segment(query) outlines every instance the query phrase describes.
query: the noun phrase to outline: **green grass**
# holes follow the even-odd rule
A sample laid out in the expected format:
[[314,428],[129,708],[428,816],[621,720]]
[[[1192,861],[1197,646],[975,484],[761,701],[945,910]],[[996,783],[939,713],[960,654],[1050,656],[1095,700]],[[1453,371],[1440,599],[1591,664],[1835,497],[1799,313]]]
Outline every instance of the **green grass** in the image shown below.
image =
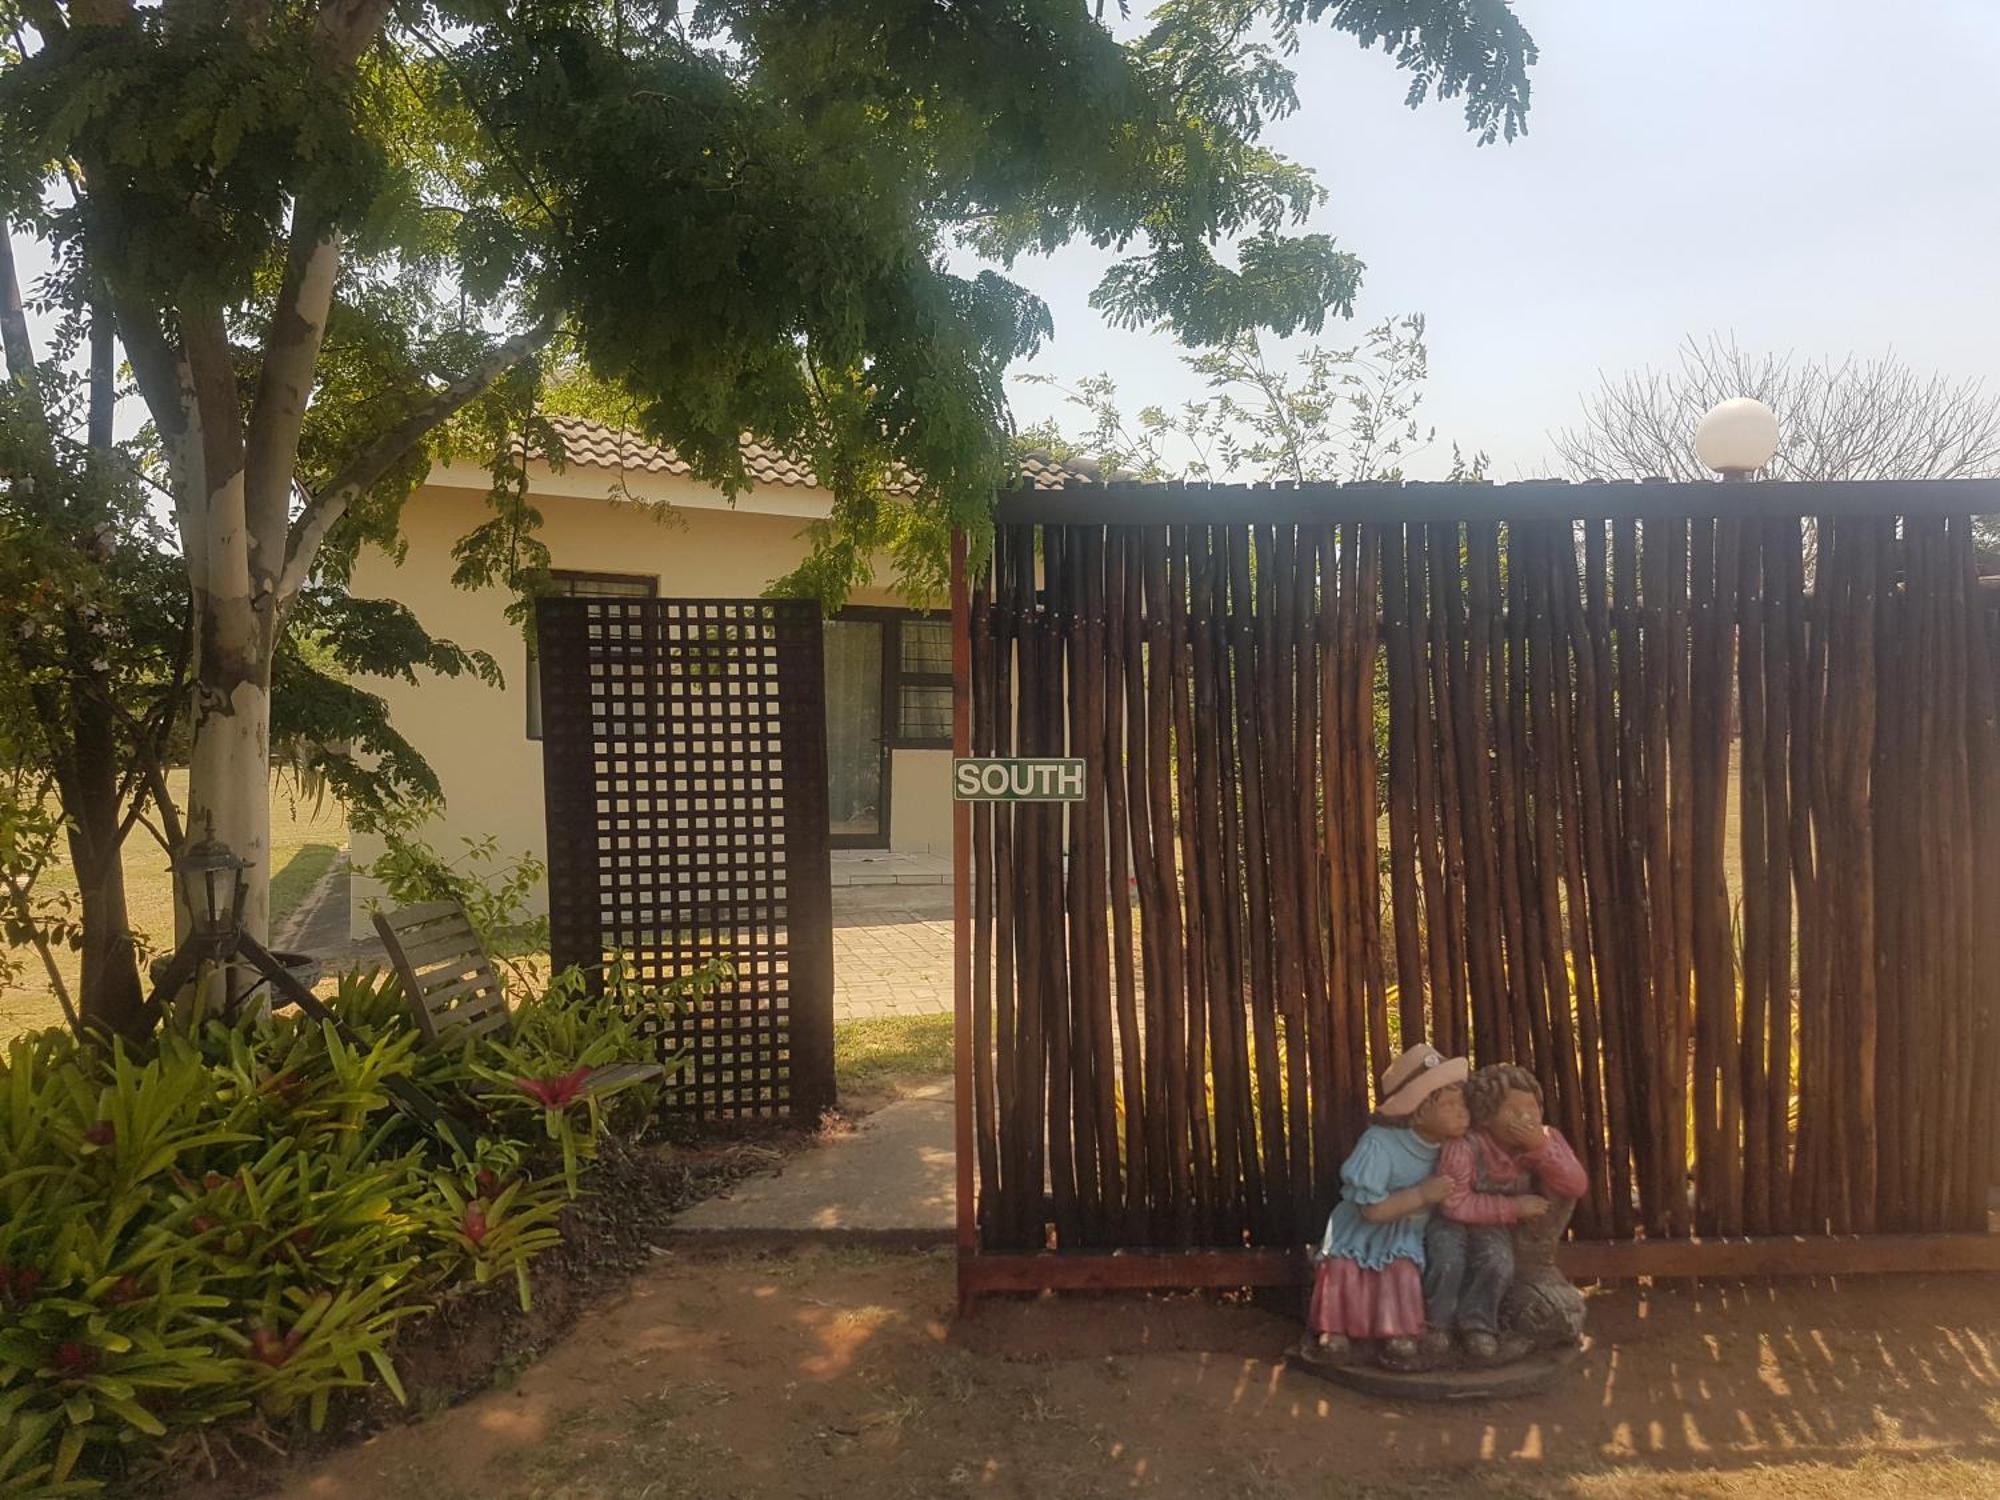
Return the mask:
[[894,1091],[901,1083],[933,1080],[950,1074],[953,1067],[953,1018],[949,1014],[912,1017],[856,1019],[835,1025],[836,1086],[841,1097]]
[[[272,917],[274,926],[289,916],[331,865],[346,842],[345,812],[331,797],[318,804],[298,796],[288,780],[274,783],[271,809]],[[128,907],[133,929],[154,951],[171,945],[173,937],[173,888],[166,853],[141,829],[127,842],[125,865]],[[21,962],[22,976],[16,987],[0,988],[0,1042],[25,1030],[61,1023],[61,1013],[40,959],[30,947],[10,949],[10,957]],[[43,890],[75,892],[75,879],[65,856],[44,875]],[[76,955],[59,952],[57,962],[73,995],[77,976]],[[169,772],[169,789],[183,807],[187,788],[186,771]]]

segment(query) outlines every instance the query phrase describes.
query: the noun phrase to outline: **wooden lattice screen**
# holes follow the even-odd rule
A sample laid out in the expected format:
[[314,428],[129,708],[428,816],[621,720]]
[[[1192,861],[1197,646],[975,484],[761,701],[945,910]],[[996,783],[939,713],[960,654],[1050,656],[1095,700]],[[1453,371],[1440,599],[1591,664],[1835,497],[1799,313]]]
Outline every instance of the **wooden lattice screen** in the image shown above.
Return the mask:
[[[1002,524],[991,563],[971,577],[971,753],[1088,757],[1084,803],[977,807],[970,813],[970,1061],[980,1249],[1296,1246],[1318,1233],[1385,1062],[1410,1040],[1532,1065],[1591,1175],[1576,1231],[1598,1239],[1984,1229],[2000,1117],[2000,774],[1995,641],[1964,516],[1708,519],[1441,521],[1406,524]],[[1041,522],[1063,520],[1068,495],[1035,499]],[[1255,516],[1260,496],[1240,489],[1217,499]],[[1135,492],[1134,522],[1160,502]]]
[[792,601],[577,598],[540,600],[536,620],[542,688],[552,954],[556,965],[599,965],[617,949],[643,979],[665,982],[717,957],[733,966],[734,979],[686,1013],[650,1016],[664,1060],[685,1050],[691,1061],[670,1084],[669,1109],[701,1119],[788,1113],[809,1120],[833,1102],[831,922],[821,621],[817,605]]

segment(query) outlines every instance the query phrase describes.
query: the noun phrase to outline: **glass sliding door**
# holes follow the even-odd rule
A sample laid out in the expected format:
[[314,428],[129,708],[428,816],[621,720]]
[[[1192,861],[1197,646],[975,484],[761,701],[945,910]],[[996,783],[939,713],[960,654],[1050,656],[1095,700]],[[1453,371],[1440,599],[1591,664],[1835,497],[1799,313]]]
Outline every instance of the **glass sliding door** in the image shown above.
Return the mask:
[[877,618],[833,618],[824,623],[826,729],[828,760],[830,836],[833,846],[856,848],[888,846],[888,751],[884,717],[885,620]]

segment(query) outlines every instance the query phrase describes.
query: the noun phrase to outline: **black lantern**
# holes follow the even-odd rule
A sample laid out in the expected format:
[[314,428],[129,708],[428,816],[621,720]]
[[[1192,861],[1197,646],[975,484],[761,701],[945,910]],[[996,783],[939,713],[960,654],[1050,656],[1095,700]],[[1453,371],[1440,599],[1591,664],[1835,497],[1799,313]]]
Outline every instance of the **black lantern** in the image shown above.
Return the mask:
[[227,845],[214,838],[212,829],[207,837],[187,848],[175,866],[183,900],[189,913],[192,940],[221,952],[233,950],[241,931],[242,910],[247,893],[249,862],[236,855]]

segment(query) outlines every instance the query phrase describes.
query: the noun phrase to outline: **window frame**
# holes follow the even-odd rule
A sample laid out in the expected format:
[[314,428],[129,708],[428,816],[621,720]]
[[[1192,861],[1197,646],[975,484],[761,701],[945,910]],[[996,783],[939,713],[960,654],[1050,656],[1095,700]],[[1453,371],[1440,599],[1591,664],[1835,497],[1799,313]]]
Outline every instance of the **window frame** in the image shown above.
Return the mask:
[[[659,595],[659,575],[653,574],[567,569],[552,569],[548,575],[552,583],[577,584],[643,584],[644,594],[602,594],[595,597],[658,599]],[[527,741],[539,743],[543,738],[540,710],[542,701],[539,676],[539,657],[532,637],[524,643],[524,731]],[[581,593],[572,590],[558,597],[593,597],[588,591]]]
[[948,727],[938,736],[905,734],[901,716],[901,691],[904,686],[952,688],[955,679],[951,671],[925,672],[904,670],[902,653],[903,627],[914,620],[949,624],[951,616],[945,611],[896,610],[891,612],[892,619],[885,643],[886,660],[884,666],[886,708],[888,712],[889,740],[892,749],[950,751],[953,747],[952,733]]

